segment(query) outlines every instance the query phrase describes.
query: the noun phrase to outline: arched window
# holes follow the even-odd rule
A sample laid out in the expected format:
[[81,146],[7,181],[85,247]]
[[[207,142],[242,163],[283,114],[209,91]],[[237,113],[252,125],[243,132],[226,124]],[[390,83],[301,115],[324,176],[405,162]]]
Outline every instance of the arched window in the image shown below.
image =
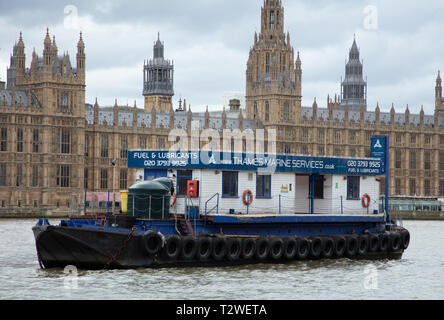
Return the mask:
[[269,103],[270,102],[266,101],[265,106],[265,121],[269,121]]
[[265,72],[268,73],[269,73],[270,69],[270,54],[268,53],[266,53],[266,59]]

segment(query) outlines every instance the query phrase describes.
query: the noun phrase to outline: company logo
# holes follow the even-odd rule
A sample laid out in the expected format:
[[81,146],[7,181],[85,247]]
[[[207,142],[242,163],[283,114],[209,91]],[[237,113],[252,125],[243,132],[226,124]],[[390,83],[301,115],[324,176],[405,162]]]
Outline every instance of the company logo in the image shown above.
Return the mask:
[[375,144],[374,147],[375,148],[382,148],[382,146],[379,139],[377,139]]

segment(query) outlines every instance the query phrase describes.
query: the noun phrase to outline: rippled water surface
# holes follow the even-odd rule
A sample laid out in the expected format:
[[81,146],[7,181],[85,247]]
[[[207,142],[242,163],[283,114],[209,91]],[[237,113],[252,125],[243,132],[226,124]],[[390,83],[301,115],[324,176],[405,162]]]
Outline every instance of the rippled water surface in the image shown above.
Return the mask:
[[36,256],[33,234],[31,229],[37,220],[0,220],[0,299],[160,299],[243,300],[255,300],[338,299],[342,300],[359,299],[444,299],[444,221],[407,221],[403,224],[411,233],[410,246],[400,260],[352,260],[346,259],[296,262],[278,265],[262,264],[249,266],[198,268],[183,268],[101,271],[77,271],[77,277],[74,273],[68,274],[63,269],[47,270],[40,269]]

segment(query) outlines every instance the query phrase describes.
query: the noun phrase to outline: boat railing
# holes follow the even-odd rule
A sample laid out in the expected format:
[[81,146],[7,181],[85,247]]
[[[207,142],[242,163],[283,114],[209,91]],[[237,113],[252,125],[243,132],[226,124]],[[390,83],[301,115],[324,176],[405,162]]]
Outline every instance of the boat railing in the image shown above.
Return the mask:
[[[210,213],[216,210],[216,214],[218,214],[219,202],[219,193],[216,193],[205,202],[205,216]],[[208,211],[208,203],[215,198],[216,198],[216,205],[213,207]]]

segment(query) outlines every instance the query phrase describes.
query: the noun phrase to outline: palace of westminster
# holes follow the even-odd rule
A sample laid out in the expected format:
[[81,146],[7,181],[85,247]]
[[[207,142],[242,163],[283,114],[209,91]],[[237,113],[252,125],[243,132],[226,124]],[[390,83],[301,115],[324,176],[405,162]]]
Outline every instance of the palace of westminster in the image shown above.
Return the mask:
[[[7,74],[7,83],[0,81],[0,209],[54,210],[68,208],[72,195],[76,195],[82,204],[85,191],[98,192],[127,189],[137,178],[135,169],[127,169],[127,154],[130,149],[167,149],[173,142],[167,141],[170,129],[179,128],[191,133],[191,124],[199,123],[199,130],[208,128],[220,131],[226,129],[276,129],[276,149],[277,153],[322,156],[370,157],[370,136],[375,135],[390,135],[390,196],[423,197],[444,197],[444,103],[441,78],[438,71],[435,90],[435,114],[426,116],[423,110],[418,114],[410,114],[408,108],[402,113],[397,113],[393,106],[389,112],[381,112],[378,105],[374,111],[367,111],[367,84],[363,77],[363,69],[356,41],[351,46],[340,96],[328,97],[327,108],[319,108],[315,100],[311,107],[302,107],[302,61],[290,43],[290,34],[284,32],[284,9],[280,0],[265,0],[262,9],[260,34],[254,34],[254,44],[250,49],[246,72],[246,109],[240,108],[239,100],[230,100],[230,109],[195,113],[183,101],[175,111],[172,104],[174,69],[172,62],[164,58],[164,44],[158,39],[154,45],[154,57],[144,64],[143,77],[144,110],[134,106],[117,106],[99,107],[97,100],[94,105],[85,103],[86,77],[86,62],[85,45],[81,34],[77,44],[76,65],[72,66],[69,54],[60,55],[55,41],[47,30],[42,57],[33,52],[30,67],[26,67],[25,45],[21,33],[18,42],[14,45]],[[112,159],[117,159],[115,168],[111,165]]]

